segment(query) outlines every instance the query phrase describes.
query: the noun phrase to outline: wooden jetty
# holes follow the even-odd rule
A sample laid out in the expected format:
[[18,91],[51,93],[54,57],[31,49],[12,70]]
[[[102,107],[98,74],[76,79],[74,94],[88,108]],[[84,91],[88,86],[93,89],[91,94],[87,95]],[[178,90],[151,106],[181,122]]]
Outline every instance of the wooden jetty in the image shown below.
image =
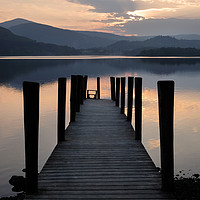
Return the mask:
[[38,193],[34,195],[27,195],[25,199],[115,199],[175,199],[170,193],[165,193],[161,191],[161,175],[157,170],[153,162],[140,141],[135,139],[135,134],[131,124],[127,120],[125,115],[120,114],[120,109],[114,105],[115,103],[110,100],[98,100],[88,99],[81,105],[80,112],[76,114],[76,121],[71,123],[65,132],[65,141],[60,142],[56,147],[38,177]]
[[[97,78],[97,89],[93,95],[87,89],[87,76],[79,76],[71,75],[71,82],[70,115],[70,124],[65,131],[66,78],[59,78],[58,83],[58,143],[39,175],[38,174],[38,133],[39,111],[39,83],[24,82],[23,86],[24,98],[25,149],[26,183],[26,199],[96,199],[175,199],[172,194],[173,188],[174,173],[173,160],[173,117],[174,85],[174,81],[158,81],[159,115],[161,143],[161,165],[162,173],[160,174],[141,142],[142,138],[142,78],[138,77],[135,78],[135,132],[131,124],[133,97],[133,77],[128,77],[128,95],[127,118],[125,115],[125,77],[116,78],[116,88],[115,85],[115,78],[111,76],[111,94],[112,100],[100,99],[100,77]],[[119,103],[120,83],[121,81],[121,108],[119,108]],[[85,101],[87,91],[89,98]],[[96,99],[89,99],[93,96]]]

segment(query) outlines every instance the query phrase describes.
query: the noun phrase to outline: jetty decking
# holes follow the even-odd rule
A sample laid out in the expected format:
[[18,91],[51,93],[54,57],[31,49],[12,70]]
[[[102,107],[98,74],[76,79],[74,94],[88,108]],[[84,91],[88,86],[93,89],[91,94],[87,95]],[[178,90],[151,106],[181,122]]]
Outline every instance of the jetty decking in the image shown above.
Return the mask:
[[76,115],[76,122],[71,122],[66,131],[65,141],[58,144],[39,175],[39,181],[38,194],[34,195],[27,195],[25,199],[115,199],[175,199],[172,195],[161,191],[161,176],[157,170],[153,162],[140,141],[135,140],[134,131],[130,123],[126,119],[125,115],[120,114],[120,109],[114,105],[114,102],[110,100],[97,100],[87,99],[81,107],[81,111]]

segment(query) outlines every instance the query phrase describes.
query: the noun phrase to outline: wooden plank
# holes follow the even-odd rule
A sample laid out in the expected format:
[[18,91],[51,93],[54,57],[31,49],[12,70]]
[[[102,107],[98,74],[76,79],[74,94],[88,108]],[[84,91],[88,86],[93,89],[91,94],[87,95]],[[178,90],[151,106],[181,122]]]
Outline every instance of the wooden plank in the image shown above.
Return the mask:
[[39,194],[25,197],[27,199],[115,199],[173,199],[172,194],[161,192],[161,176],[142,144],[135,140],[135,133],[130,123],[126,119],[125,115],[120,115],[120,108],[116,107],[112,100],[94,100],[90,99],[85,101],[84,105],[80,107],[80,113],[77,113],[76,122],[72,122],[66,131],[65,141],[58,144],[52,153],[44,167],[39,175]]

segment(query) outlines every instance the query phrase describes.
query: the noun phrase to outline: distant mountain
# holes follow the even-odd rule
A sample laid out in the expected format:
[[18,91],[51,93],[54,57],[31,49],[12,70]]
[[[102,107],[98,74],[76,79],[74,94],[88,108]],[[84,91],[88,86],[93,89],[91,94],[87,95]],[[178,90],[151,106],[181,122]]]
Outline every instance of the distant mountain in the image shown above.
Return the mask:
[[200,35],[196,34],[182,34],[178,35],[174,35],[173,37],[177,39],[191,40],[200,40]]
[[151,49],[160,48],[166,47],[166,48],[170,47],[177,48],[193,48],[200,49],[200,40],[179,40],[175,38],[167,36],[156,36],[156,37],[143,41],[120,41],[108,46],[106,49],[113,52],[114,51],[118,53],[121,52],[121,54],[125,53],[126,54],[131,55],[131,51],[132,52],[134,56],[136,52],[137,55],[139,52],[139,51]]
[[15,19],[7,22],[1,23],[0,26],[8,27],[8,29],[17,35],[22,36],[29,38],[38,42],[49,43],[59,45],[65,45],[79,49],[83,49],[100,47],[104,47],[109,45],[119,40],[121,40],[122,36],[118,36],[113,34],[96,32],[87,32],[67,30],[54,27],[25,20],[21,19]]
[[101,32],[89,31],[75,31],[78,33],[86,35],[90,37],[95,37],[99,38],[106,39],[113,41],[128,40],[132,40],[137,37],[134,37],[136,36],[130,37],[122,36],[110,33]]
[[139,55],[140,56],[200,56],[200,49],[190,48],[175,48],[171,47],[173,48],[162,48],[146,50],[142,51]]
[[100,48],[105,47],[118,41],[124,40],[127,41],[143,41],[147,39],[154,37],[152,36],[122,36],[110,33],[90,31],[76,31],[58,28],[47,25],[37,23],[27,20],[19,18],[12,20],[1,23],[0,24],[1,27],[7,28],[15,34],[17,35],[26,37],[36,41],[39,42],[49,43],[54,44],[61,45],[65,45],[79,49],[98,48]]
[[[7,28],[15,34],[21,36],[29,38],[38,42],[43,42],[43,43],[74,47],[74,48],[79,49],[103,48],[111,45],[115,43],[120,41],[120,45],[122,41],[134,42],[141,41],[145,41],[149,39],[156,37],[154,36],[122,36],[110,33],[90,31],[76,31],[58,28],[47,25],[42,24],[19,18],[12,20],[1,23],[0,24],[1,27]],[[200,35],[188,34],[190,35],[174,35],[173,37],[177,39],[200,40]]]
[[6,21],[2,23],[0,23],[0,26],[4,28],[8,29],[14,26],[16,26],[21,24],[30,23],[31,21],[19,18],[16,18],[16,19],[8,21]]
[[[11,45],[13,48],[13,44],[10,44],[11,40],[13,43],[13,38],[20,42],[19,40],[26,40],[26,41],[32,49],[30,53],[27,49],[26,53],[33,54],[39,53],[33,50],[39,48],[35,46],[41,46],[40,54],[44,49],[43,54],[48,53],[53,55],[62,54],[65,48],[65,55],[70,54],[75,54],[80,53],[98,55],[96,54],[107,55],[138,55],[141,51],[145,50],[163,48],[193,48],[200,49],[200,35],[191,34],[187,35],[181,34],[183,35],[165,36],[122,36],[109,33],[89,31],[75,31],[62,29],[42,24],[41,24],[18,18],[13,20],[0,23],[0,27],[6,27],[10,30],[9,34],[13,33],[16,35],[12,35],[11,39],[7,40],[7,46]],[[67,48],[72,47],[70,52],[68,52]],[[72,48],[81,49],[83,50],[78,51]],[[20,46],[22,51],[22,46],[20,45],[16,47],[19,48]],[[2,37],[1,40],[3,42]],[[25,53],[25,51],[21,52]]]
[[30,39],[23,37],[15,35],[10,31],[2,27],[0,27],[0,54],[1,56],[12,55],[75,55],[80,54],[80,51],[76,50],[73,48],[65,46],[61,46],[50,44],[39,43]]

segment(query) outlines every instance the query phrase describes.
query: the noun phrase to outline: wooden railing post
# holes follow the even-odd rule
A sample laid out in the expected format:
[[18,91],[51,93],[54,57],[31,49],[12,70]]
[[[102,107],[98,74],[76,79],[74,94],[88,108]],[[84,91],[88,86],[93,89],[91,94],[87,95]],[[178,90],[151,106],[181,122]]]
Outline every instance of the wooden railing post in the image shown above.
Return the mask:
[[116,78],[116,96],[115,101],[116,99],[115,104],[115,105],[119,107],[119,103],[120,89],[120,78]]
[[173,139],[173,127],[174,105],[174,81],[158,81],[158,89],[159,111],[159,117],[160,133],[160,137],[161,159],[161,165],[162,185],[162,189],[165,191],[173,191],[174,181],[174,160]]
[[127,121],[130,121],[131,123],[132,118],[132,114],[133,100],[133,82],[134,78],[132,77],[128,77],[128,99],[127,106],[128,110],[127,111]]
[[28,194],[32,194],[37,192],[38,190],[38,135],[39,113],[39,83],[29,82],[23,82],[23,87],[24,109],[24,118],[25,140],[25,157],[26,179],[26,193]]
[[141,142],[142,138],[142,78],[140,77],[136,77],[135,80],[135,138],[136,140],[140,140]]
[[83,97],[84,95],[84,100],[86,100],[87,86],[87,82],[88,76],[84,76],[84,92]]
[[126,85],[125,81],[126,83],[126,78],[125,77],[121,77],[121,114],[124,114],[125,108],[125,83]]
[[97,98],[100,99],[100,77],[97,77]]
[[57,132],[58,138],[58,143],[65,140],[65,118],[66,102],[66,78],[59,78],[58,81],[58,134]]
[[74,122],[76,117],[76,91],[77,83],[77,79],[75,75],[72,75],[71,78],[71,88],[70,103],[70,122]]
[[110,77],[111,89],[111,100],[115,101],[115,77]]

